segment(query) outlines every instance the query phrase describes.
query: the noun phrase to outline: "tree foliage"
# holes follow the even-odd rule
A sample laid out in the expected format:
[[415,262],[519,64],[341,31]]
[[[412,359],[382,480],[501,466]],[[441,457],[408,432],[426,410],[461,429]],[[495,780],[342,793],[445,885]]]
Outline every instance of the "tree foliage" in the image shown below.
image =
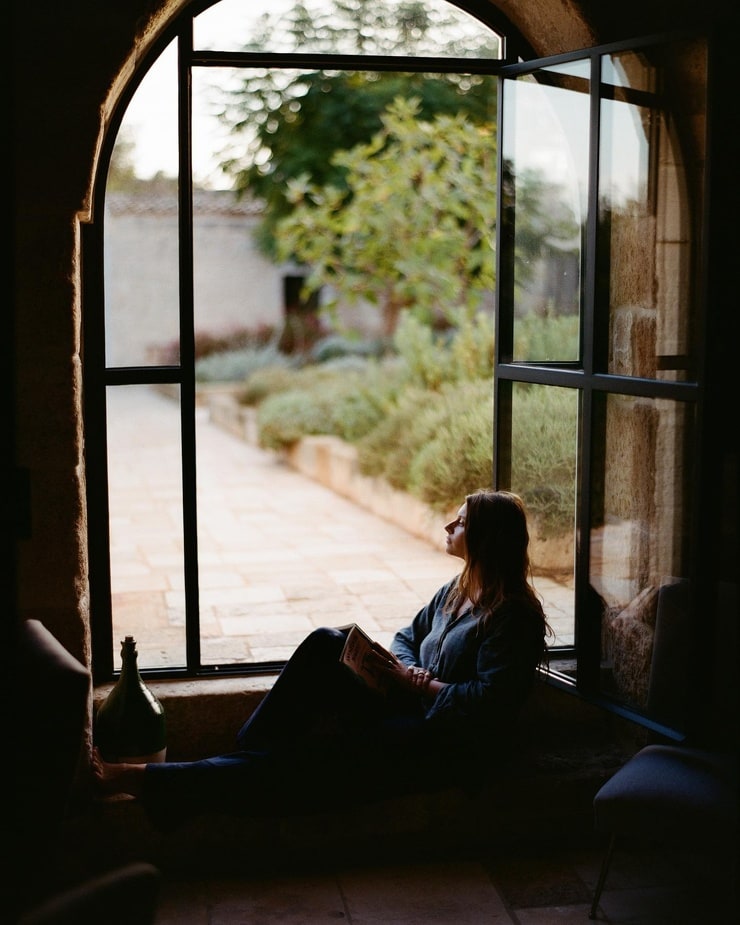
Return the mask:
[[[345,188],[345,171],[333,158],[334,152],[366,142],[380,129],[383,111],[398,97],[419,99],[419,116],[428,121],[436,115],[464,113],[472,121],[486,124],[495,120],[495,79],[472,75],[323,70],[258,69],[252,70],[224,100],[222,117],[232,130],[231,151],[235,135],[239,137],[239,154],[227,156],[222,165],[237,191],[262,199],[266,207],[259,238],[263,250],[273,255],[276,223],[293,209],[287,195],[288,181],[308,173],[316,185]],[[362,0],[336,0],[313,8],[300,2],[287,14],[265,14],[245,51],[261,51],[274,48],[289,52],[339,53],[353,55],[470,55],[491,53],[497,38],[482,28],[461,32],[457,11],[435,12],[416,0],[395,4]]]
[[400,312],[407,307],[430,324],[443,319],[451,323],[456,309],[477,309],[493,289],[494,282],[495,174],[495,143],[492,127],[475,124],[461,115],[436,117],[432,122],[421,121],[419,101],[396,99],[382,118],[382,129],[366,144],[334,154],[333,162],[346,171],[346,185],[318,187],[305,175],[289,183],[289,196],[295,211],[279,223],[278,256],[282,259],[294,258],[308,267],[307,287],[314,290],[329,285],[344,302],[363,300],[378,305],[383,313],[386,335],[394,332]]

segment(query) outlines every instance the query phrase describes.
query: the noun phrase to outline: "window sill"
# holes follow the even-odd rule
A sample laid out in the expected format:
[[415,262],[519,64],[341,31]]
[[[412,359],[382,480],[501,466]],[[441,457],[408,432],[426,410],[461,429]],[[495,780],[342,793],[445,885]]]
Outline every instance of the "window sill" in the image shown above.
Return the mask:
[[[154,681],[146,680],[147,686],[164,706],[167,729],[167,759],[172,760],[190,760],[230,752],[235,746],[235,738],[242,725],[255,709],[274,682],[276,675],[237,676],[236,677]],[[112,683],[95,686],[93,693],[93,708],[95,712],[113,687]]]

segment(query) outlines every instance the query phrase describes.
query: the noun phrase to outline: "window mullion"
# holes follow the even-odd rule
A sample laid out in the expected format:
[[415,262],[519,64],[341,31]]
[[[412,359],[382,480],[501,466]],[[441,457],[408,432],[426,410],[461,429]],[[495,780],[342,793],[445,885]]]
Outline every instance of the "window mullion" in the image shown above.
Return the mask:
[[194,255],[192,189],[192,82],[190,64],[192,52],[192,19],[186,19],[178,44],[179,235],[180,368],[181,372],[180,397],[182,451],[184,572],[186,628],[186,660],[189,674],[200,669],[200,629],[198,563],[196,446],[195,413],[195,350],[193,273]]

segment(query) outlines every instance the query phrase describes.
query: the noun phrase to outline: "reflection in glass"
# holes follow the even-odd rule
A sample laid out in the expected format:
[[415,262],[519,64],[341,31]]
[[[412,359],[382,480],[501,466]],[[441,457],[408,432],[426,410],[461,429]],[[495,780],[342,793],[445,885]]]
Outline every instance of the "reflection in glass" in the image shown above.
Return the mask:
[[179,667],[185,665],[185,622],[180,421],[178,397],[163,394],[154,386],[109,386],[107,395],[112,623],[115,660],[119,658],[120,641],[127,635],[133,635],[137,643],[139,668]]
[[511,489],[523,497],[530,517],[531,558],[536,587],[544,599],[548,619],[556,634],[556,639],[550,641],[553,646],[573,645],[574,639],[574,591],[576,476],[575,468],[578,440],[578,394],[577,390],[514,382],[512,389]]
[[679,646],[685,642],[687,607],[667,606],[665,588],[685,579],[689,555],[691,511],[689,507],[693,467],[694,423],[693,406],[674,401],[619,395],[602,396],[598,406],[600,442],[594,444],[594,491],[591,498],[592,512],[590,585],[603,602],[602,635],[602,677],[612,679],[606,690],[618,700],[649,713],[655,712],[662,678],[656,667],[665,653],[658,650],[658,635],[674,648],[674,657],[680,661]]
[[587,213],[589,103],[588,62],[574,62],[564,66],[546,69],[504,84],[505,127],[503,141],[505,180],[510,207],[516,212],[510,232],[513,239],[512,296],[515,305],[513,361],[578,361],[581,299],[582,235]]
[[254,50],[271,53],[287,52],[382,55],[407,54],[419,56],[472,56],[498,58],[502,56],[501,39],[475,18],[443,0],[429,0],[422,5],[414,6],[401,0],[378,0],[371,4],[348,5],[311,0],[298,9],[294,0],[222,0],[194,18],[194,48],[206,50]]
[[[702,135],[679,134],[668,116],[670,93],[655,55],[625,53],[604,58],[601,91],[601,126],[599,194],[599,300],[608,299],[609,325],[608,357],[604,359],[608,373],[680,381],[696,377],[693,327],[699,315],[690,307],[694,289],[692,281],[693,248],[690,229],[699,225],[704,147]],[[699,49],[680,45],[686,60],[704,53]],[[700,123],[698,112],[692,117]]]

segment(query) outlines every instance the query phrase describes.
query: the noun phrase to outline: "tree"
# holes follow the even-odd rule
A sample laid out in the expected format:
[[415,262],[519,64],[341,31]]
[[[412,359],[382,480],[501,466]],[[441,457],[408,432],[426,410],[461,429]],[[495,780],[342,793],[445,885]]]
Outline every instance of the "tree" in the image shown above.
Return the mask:
[[160,171],[149,179],[142,178],[137,174],[135,164],[135,151],[136,143],[131,131],[124,128],[119,134],[113,149],[110,162],[107,181],[107,192],[112,193],[123,193],[153,196],[158,195],[167,195],[176,196],[178,187],[177,178],[168,176]]
[[400,312],[407,307],[428,323],[444,319],[451,324],[459,309],[477,309],[494,288],[495,144],[492,126],[478,125],[461,115],[438,115],[431,121],[421,121],[419,101],[397,98],[382,117],[382,129],[369,142],[335,154],[332,163],[346,172],[344,185],[316,186],[306,174],[289,182],[289,198],[295,210],[278,223],[278,257],[296,259],[308,267],[307,288],[314,290],[327,285],[344,301],[366,300],[381,307],[386,335],[394,332]]
[[[382,113],[397,96],[419,99],[419,117],[430,121],[435,115],[465,113],[474,123],[494,122],[496,98],[494,78],[454,74],[424,74],[359,71],[260,69],[249,74],[236,89],[225,93],[222,118],[232,128],[231,151],[235,136],[244,147],[238,156],[226,155],[222,169],[232,180],[237,193],[248,193],[264,202],[264,216],[258,240],[267,254],[275,255],[275,227],[294,208],[287,195],[289,181],[308,173],[316,185],[346,188],[344,167],[333,160],[333,152],[366,142],[381,128]],[[246,51],[272,49],[323,53],[405,55],[495,55],[498,38],[479,24],[472,28],[451,6],[444,12],[430,10],[417,0],[396,4],[358,0],[334,0],[313,10],[301,2],[284,16],[265,15]]]

